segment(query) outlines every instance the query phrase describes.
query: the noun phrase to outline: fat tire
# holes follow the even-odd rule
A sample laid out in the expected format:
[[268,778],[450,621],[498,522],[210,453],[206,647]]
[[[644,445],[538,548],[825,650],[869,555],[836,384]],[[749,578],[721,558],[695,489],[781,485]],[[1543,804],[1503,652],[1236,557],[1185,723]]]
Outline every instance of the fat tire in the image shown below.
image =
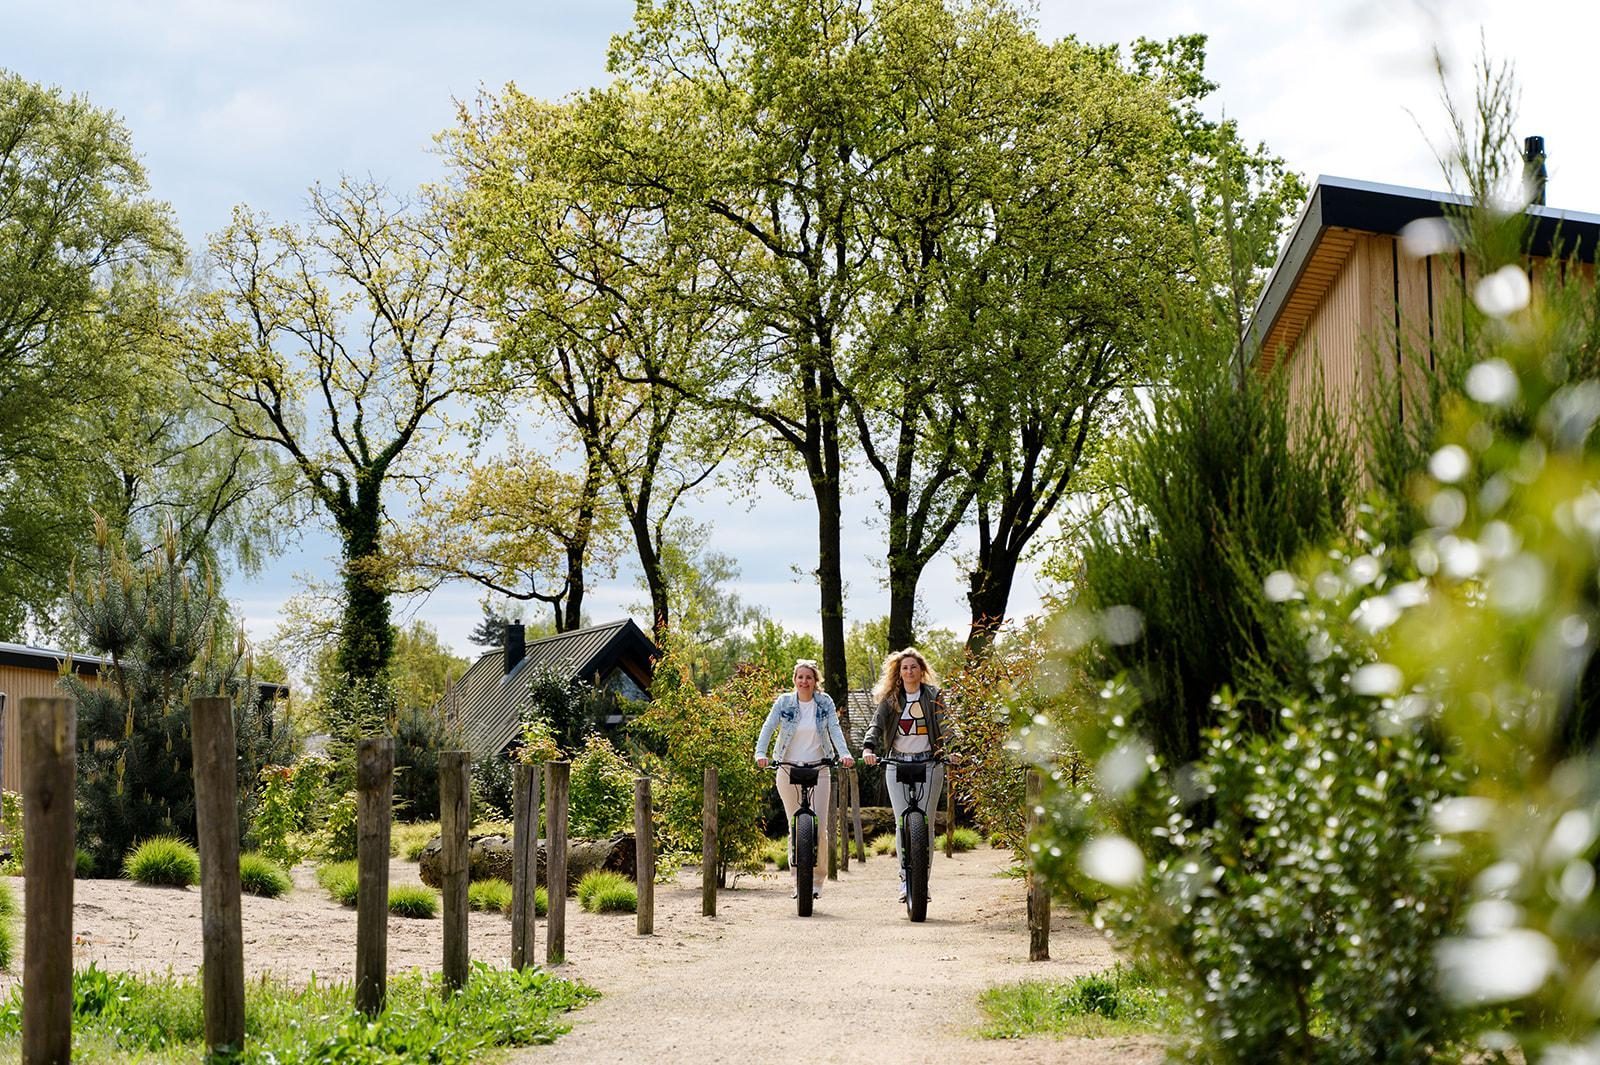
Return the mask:
[[794,829],[794,865],[797,911],[800,917],[811,916],[813,908],[813,884],[815,867],[817,822],[814,814],[801,814],[796,817]]
[[925,921],[928,899],[929,857],[930,852],[926,817],[922,813],[913,811],[906,815],[904,830],[907,848],[907,885],[906,904],[910,920],[914,922]]

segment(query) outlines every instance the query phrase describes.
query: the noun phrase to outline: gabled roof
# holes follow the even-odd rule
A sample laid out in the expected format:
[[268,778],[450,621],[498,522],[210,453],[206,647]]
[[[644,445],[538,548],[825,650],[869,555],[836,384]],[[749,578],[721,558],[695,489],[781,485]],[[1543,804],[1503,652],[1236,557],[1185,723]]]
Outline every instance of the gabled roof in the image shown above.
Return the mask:
[[546,670],[570,682],[600,680],[621,664],[629,661],[649,675],[652,659],[660,655],[659,649],[630,618],[527,642],[523,658],[508,675],[504,669],[505,653],[503,649],[486,652],[449,689],[439,705],[459,723],[466,745],[476,755],[497,754],[518,737],[529,681]]
[[[1320,175],[1306,204],[1284,244],[1251,317],[1243,350],[1261,361],[1263,369],[1271,366],[1280,351],[1291,350],[1361,234],[1398,235],[1407,224],[1422,218],[1443,217],[1448,209],[1466,207],[1470,202],[1461,195]],[[1529,255],[1542,258],[1558,253],[1593,263],[1600,238],[1600,215],[1533,205],[1525,210],[1532,222]]]

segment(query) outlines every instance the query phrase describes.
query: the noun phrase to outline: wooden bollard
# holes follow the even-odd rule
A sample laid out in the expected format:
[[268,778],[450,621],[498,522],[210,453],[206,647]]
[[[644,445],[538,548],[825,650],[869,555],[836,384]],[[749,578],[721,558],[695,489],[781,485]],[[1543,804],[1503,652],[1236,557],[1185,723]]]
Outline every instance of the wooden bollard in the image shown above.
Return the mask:
[[545,772],[545,813],[547,837],[547,965],[554,966],[565,962],[565,920],[567,900],[568,876],[567,868],[570,779],[570,762],[548,762]]
[[840,870],[848,873],[851,860],[849,826],[849,796],[850,792],[849,769],[839,768],[838,773],[838,781],[835,792],[838,801],[835,805],[833,818],[837,827],[836,834],[840,856]]
[[830,773],[829,788],[829,815],[825,823],[819,826],[826,835],[827,869],[826,875],[828,880],[837,880],[840,865],[839,856],[840,833],[836,830],[840,822],[839,813],[839,802],[840,790],[835,774]]
[[538,765],[520,762],[515,766],[513,849],[513,882],[511,967],[519,971],[535,961],[537,858],[541,771]]
[[709,766],[704,771],[703,811],[702,824],[703,841],[702,850],[702,912],[704,916],[716,916],[717,894],[716,870],[718,851],[717,841],[718,825],[717,805],[718,801],[718,775],[715,767]]
[[387,947],[389,870],[395,740],[389,737],[366,737],[359,740],[356,771],[357,801],[357,859],[358,871],[355,998],[356,1010],[373,1017],[382,1012],[386,1002]]
[[468,845],[470,752],[461,750],[439,752],[439,765],[441,833],[440,868],[443,917],[443,991],[447,997],[465,985],[468,974],[469,956],[468,933],[468,891],[470,876]]
[[[1049,889],[1043,877],[1039,875],[1034,862],[1030,860],[1028,876],[1027,911],[1029,934],[1029,961],[1049,961],[1049,941],[1051,914],[1051,903]],[[1028,837],[1030,842],[1037,833],[1040,821],[1038,812],[1042,794],[1042,780],[1037,769],[1029,769],[1026,784],[1027,821]]]
[[202,968],[205,1041],[211,1055],[224,1055],[244,1049],[244,979],[237,781],[238,756],[231,698],[205,697],[191,700],[191,729],[197,838],[201,866]]
[[636,777],[634,792],[634,820],[636,844],[636,884],[637,888],[636,935],[653,935],[655,860],[651,782],[650,777]]
[[859,773],[857,768],[853,767],[847,772],[850,788],[851,809],[853,820],[853,831],[857,861],[865,863],[867,856],[864,839],[861,809],[861,797]]
[[72,699],[31,697],[21,700],[20,736],[24,821],[24,872],[25,882],[22,1047],[22,1065],[65,1065],[70,1061],[73,999],[72,983],[75,828],[76,705]]

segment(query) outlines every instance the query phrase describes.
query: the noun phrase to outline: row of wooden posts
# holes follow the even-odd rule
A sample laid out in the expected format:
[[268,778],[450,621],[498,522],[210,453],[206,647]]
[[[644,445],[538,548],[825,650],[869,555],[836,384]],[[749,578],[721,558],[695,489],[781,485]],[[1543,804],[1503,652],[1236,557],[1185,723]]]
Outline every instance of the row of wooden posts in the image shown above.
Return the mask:
[[[66,698],[25,698],[21,706],[21,758],[23,770],[25,913],[22,1065],[65,1065],[70,1059],[72,1007],[72,924],[75,853],[76,706]],[[244,976],[235,731],[229,698],[196,698],[191,705],[198,848],[201,860],[204,1038],[211,1053],[240,1050],[244,1040]],[[569,763],[516,766],[514,790],[512,937],[510,964],[518,970],[534,961],[536,861],[541,805],[545,809],[547,910],[546,964],[559,966],[565,957]],[[355,1005],[368,1016],[381,1012],[386,999],[389,860],[394,758],[392,737],[361,739],[357,751],[358,873]],[[465,985],[468,972],[469,796],[470,754],[447,750],[440,755],[441,891],[443,906],[443,984],[447,995]],[[651,779],[635,779],[636,933],[653,935],[655,858]],[[856,859],[865,861],[858,777],[848,770],[832,783],[828,877],[850,868],[846,807],[852,809]],[[702,913],[716,915],[718,771],[705,769],[703,805]],[[1028,901],[1031,960],[1048,959],[1049,895],[1031,876]],[[1037,825],[1038,774],[1029,775],[1029,828]],[[949,825],[955,825],[952,793]]]

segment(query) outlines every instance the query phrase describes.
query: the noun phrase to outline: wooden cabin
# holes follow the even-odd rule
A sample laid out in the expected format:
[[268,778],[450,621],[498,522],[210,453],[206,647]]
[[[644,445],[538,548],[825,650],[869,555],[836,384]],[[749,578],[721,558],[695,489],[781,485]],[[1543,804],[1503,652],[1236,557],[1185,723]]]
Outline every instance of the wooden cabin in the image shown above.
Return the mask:
[[[1257,371],[1289,373],[1292,394],[1323,389],[1339,411],[1347,413],[1372,400],[1370,386],[1392,372],[1419,373],[1432,368],[1435,355],[1446,338],[1459,337],[1466,324],[1462,302],[1478,280],[1466,255],[1455,249],[1427,255],[1414,254],[1418,242],[1401,240],[1409,224],[1443,217],[1466,202],[1452,194],[1325,176],[1318,179],[1271,272],[1246,334],[1244,351],[1254,354]],[[1559,269],[1578,268],[1591,273],[1600,236],[1600,215],[1533,206],[1526,210],[1533,224],[1528,271],[1535,278],[1555,260]]]

